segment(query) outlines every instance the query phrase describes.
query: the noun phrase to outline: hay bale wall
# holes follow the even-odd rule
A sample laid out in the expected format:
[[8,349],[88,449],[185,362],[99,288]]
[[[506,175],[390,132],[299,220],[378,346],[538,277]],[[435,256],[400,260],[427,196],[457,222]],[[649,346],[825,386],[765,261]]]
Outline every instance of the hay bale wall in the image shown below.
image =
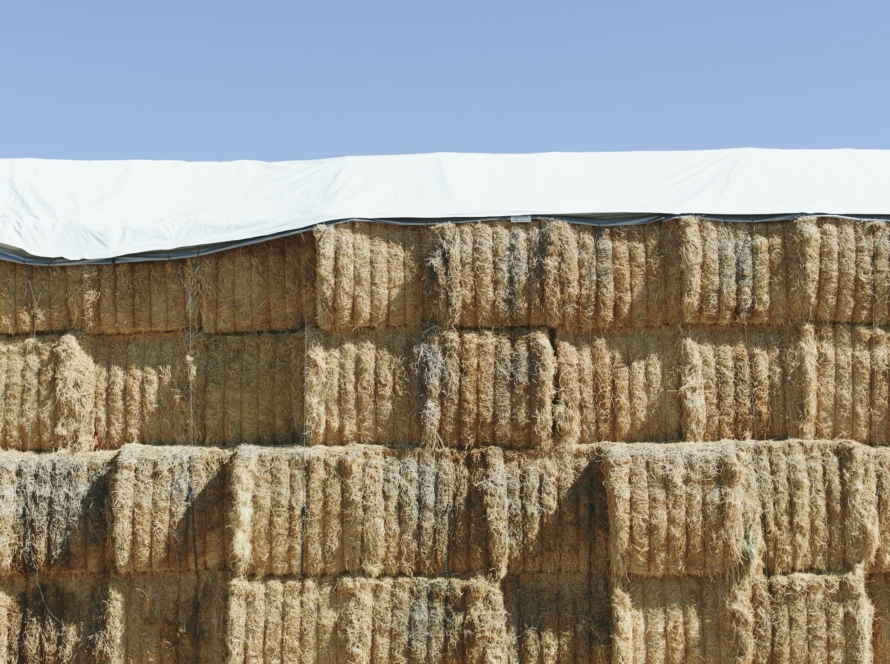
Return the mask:
[[890,662],[890,422],[890,236],[886,224],[814,217],[791,222],[731,224],[690,217],[641,227],[601,228],[550,221],[394,226],[357,222],[181,261],[45,268],[0,264],[0,627],[0,661],[149,663],[446,662],[669,664],[698,661],[782,664],[789,662]]

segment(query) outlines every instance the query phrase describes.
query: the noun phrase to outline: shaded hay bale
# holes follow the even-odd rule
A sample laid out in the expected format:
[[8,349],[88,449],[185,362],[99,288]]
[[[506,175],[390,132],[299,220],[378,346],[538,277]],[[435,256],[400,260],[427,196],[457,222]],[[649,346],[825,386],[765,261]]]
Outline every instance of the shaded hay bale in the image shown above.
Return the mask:
[[890,661],[890,579],[884,574],[877,574],[868,578],[867,585],[868,595],[874,606],[874,618],[872,634],[874,661],[880,663]]
[[769,639],[769,631],[758,627],[752,580],[747,576],[715,580],[700,577],[678,578],[617,578],[613,580],[612,635],[613,662],[624,664],[655,664],[690,661],[719,663],[734,662],[750,662],[755,655],[755,636]]
[[872,563],[879,537],[877,485],[873,450],[854,443],[816,441],[790,441],[750,445],[758,478],[757,486],[763,511],[763,525],[767,549],[765,560],[772,574],[795,572],[847,572]]
[[226,655],[226,582],[222,575],[204,573],[200,575],[186,574],[167,576],[145,576],[129,578],[114,578],[108,585],[102,631],[96,635],[94,650],[97,660],[121,664],[130,662],[166,664],[211,663],[223,662]]
[[315,274],[317,295],[317,324],[322,330],[342,333],[361,328],[416,328],[431,319],[427,258],[430,254],[434,238],[427,227],[358,222],[318,226],[314,232],[317,248],[317,269]]
[[688,444],[651,445],[605,445],[602,450],[605,487],[608,501],[611,572],[615,578],[625,578],[628,574],[642,577],[721,576],[759,560],[762,542],[759,525],[760,509],[751,454],[729,442],[716,445]]
[[186,571],[223,569],[225,564],[225,507],[226,493],[224,465],[230,454],[220,449],[184,447],[149,447],[138,445],[127,445],[122,448],[115,461],[111,482],[112,542],[115,568],[121,573]]
[[864,579],[860,573],[841,576],[805,574],[792,574],[785,576],[775,576],[769,579],[769,612],[771,638],[769,650],[762,646],[760,659],[774,664],[797,661],[821,662],[870,663],[873,659],[872,644],[873,608],[866,592]]
[[60,454],[40,454],[0,451],[0,575],[53,568],[84,573],[100,573],[107,568],[107,502],[108,488],[107,476],[111,463],[110,453]]
[[230,583],[228,650],[230,663],[295,661],[316,662],[508,662],[510,651],[502,592],[497,585],[481,579],[407,578],[375,579],[345,577],[338,579],[279,580],[250,581],[238,578]]
[[84,664],[95,661],[93,654],[93,641],[102,628],[102,607],[105,596],[105,587],[98,579],[86,576],[51,579],[41,578],[38,583],[31,577],[6,578],[0,581],[0,662],[12,664]]
[[580,664],[606,664],[611,661],[611,610],[608,591],[604,594],[587,575],[524,575],[506,578],[502,583],[510,640],[515,646],[515,661],[526,663],[545,663],[576,662]]
[[494,332],[490,331],[435,331],[425,335],[415,352],[422,401],[421,414],[421,439],[423,445],[469,448],[490,444],[516,448],[545,447],[551,443],[556,361],[553,347],[545,331]]
[[243,575],[334,575],[346,572],[371,576],[390,575],[488,573],[501,577],[505,571],[510,543],[506,516],[507,512],[503,452],[493,448],[478,452],[398,450],[359,446],[343,448],[268,448],[240,447],[233,457],[230,475],[231,505],[229,518],[231,562],[236,572]]
[[207,334],[296,330],[314,320],[316,307],[316,279],[315,244],[309,232],[210,254],[198,258],[194,273],[197,285],[193,295],[199,315],[199,329]]

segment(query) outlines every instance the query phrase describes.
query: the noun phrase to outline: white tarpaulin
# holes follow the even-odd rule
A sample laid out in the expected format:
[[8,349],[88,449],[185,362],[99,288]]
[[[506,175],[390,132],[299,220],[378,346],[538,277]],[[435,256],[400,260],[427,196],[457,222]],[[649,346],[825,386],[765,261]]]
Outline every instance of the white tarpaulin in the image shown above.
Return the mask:
[[890,150],[786,150],[734,149],[707,151],[599,153],[552,153],[517,155],[463,154],[448,153],[396,156],[357,157],[270,163],[247,161],[232,162],[0,160],[0,243],[9,255],[26,254],[32,257],[99,260],[149,252],[166,252],[231,243],[308,228],[321,223],[349,219],[432,220],[530,215],[607,217],[611,215],[676,215],[743,216],[817,214],[890,216]]

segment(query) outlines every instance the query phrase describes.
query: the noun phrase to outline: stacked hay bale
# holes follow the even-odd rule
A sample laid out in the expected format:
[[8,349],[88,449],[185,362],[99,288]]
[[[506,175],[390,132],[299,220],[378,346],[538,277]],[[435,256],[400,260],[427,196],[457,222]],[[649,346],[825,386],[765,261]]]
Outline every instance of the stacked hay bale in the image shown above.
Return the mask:
[[776,664],[793,661],[890,661],[890,433],[890,233],[884,224],[826,218],[749,225],[685,218],[646,226],[598,228],[553,221],[416,226],[351,223],[184,261],[53,267],[0,264],[0,642],[0,662],[531,662],[662,663],[694,660]]

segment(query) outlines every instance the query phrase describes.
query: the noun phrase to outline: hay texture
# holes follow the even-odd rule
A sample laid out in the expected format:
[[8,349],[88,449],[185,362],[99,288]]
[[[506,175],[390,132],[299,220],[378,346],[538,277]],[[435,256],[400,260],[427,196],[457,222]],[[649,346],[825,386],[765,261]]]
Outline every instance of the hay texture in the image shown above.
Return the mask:
[[354,222],[317,227],[314,233],[317,250],[317,268],[315,273],[317,298],[317,324],[322,330],[339,333],[348,332],[360,328],[416,328],[431,319],[427,261],[435,239],[427,227],[419,226],[402,226],[389,224]]
[[107,567],[107,513],[108,477],[111,461],[110,453],[95,453],[75,455],[61,454],[40,454],[0,451],[0,575],[41,572],[48,569],[93,574],[102,573]]
[[611,661],[609,644],[611,640],[610,606],[607,597],[605,601],[590,587],[588,575],[548,575],[509,576],[502,584],[507,615],[508,631],[512,647],[512,661],[532,664],[547,663],[607,664]]
[[759,505],[751,455],[730,442],[717,445],[687,444],[653,445],[606,445],[603,449],[603,472],[608,503],[611,570],[614,577],[721,577],[759,558],[762,541],[759,530]]
[[555,344],[557,369],[554,426],[559,441],[563,443],[587,443],[595,441],[626,441],[675,440],[681,438],[681,414],[678,343],[675,334],[664,332],[643,333],[633,332],[618,332],[601,335],[557,335]]
[[854,443],[815,441],[787,441],[750,445],[758,478],[757,487],[763,511],[763,527],[767,547],[765,561],[771,574],[787,574],[793,572],[844,573],[871,566],[879,539],[878,498],[874,453],[869,448]]
[[395,578],[376,579],[344,577],[339,579],[272,579],[261,581],[235,580],[231,583],[228,616],[228,660],[229,664],[288,662],[342,662],[359,663],[382,662],[428,662],[505,663],[511,660],[502,593],[498,585],[478,578],[463,579]]
[[873,661],[872,636],[874,609],[867,595],[863,575],[855,574],[836,576],[797,573],[785,576],[776,576],[769,579],[769,616],[771,637],[768,649],[766,640],[760,641],[758,659],[773,664],[803,661],[866,664]]
[[232,566],[238,574],[309,576],[354,573],[375,577],[381,575],[441,575],[473,573],[502,575],[506,566],[509,542],[504,525],[507,513],[503,453],[496,449],[469,453],[392,450],[375,447],[319,448],[268,448],[241,446],[232,459],[230,486],[232,500],[229,521]]
[[[717,664],[751,662],[755,654],[755,635],[768,638],[768,630],[757,630],[752,580],[747,576],[715,580],[700,577],[626,579],[616,579],[613,598],[613,664],[665,664],[673,662],[705,662]],[[777,661],[789,662],[798,660],[785,659]]]
[[874,618],[872,634],[873,654],[873,662],[880,663],[890,661],[890,578],[883,574],[870,577],[867,583],[868,594],[873,603],[874,613]]
[[229,452],[212,448],[127,446],[117,454],[111,479],[111,503],[114,568],[120,573],[166,572],[204,570],[222,570],[225,564],[225,508],[226,493],[224,464],[229,456]]
[[168,576],[144,576],[129,578],[114,578],[108,583],[101,631],[93,639],[93,652],[97,660],[114,664],[215,664],[226,660],[226,581],[220,574],[180,574]]
[[681,277],[678,262],[667,258],[676,246],[676,223],[618,228],[596,228],[557,221],[536,221],[529,224],[492,223],[446,224],[432,229],[438,240],[429,260],[435,278],[438,321],[445,325],[463,327],[545,326],[566,330],[587,330],[591,328],[651,326],[678,322],[679,307],[670,305],[669,298],[677,293]]
[[431,447],[446,446],[466,449],[490,444],[519,448],[542,448],[551,444],[555,376],[556,366],[554,348],[545,332],[444,331],[427,334],[416,350],[418,379],[423,397],[421,416],[423,445]]
[[11,664],[85,664],[96,661],[93,655],[93,641],[102,628],[102,606],[106,595],[104,585],[96,578],[80,576],[36,581],[33,577],[6,578],[0,581],[0,662]]
[[208,334],[297,330],[314,319],[316,306],[315,289],[315,245],[310,234],[304,233],[275,240],[257,243],[240,248],[205,255],[197,259],[193,272],[197,286],[192,295],[199,317],[197,323],[201,331]]

